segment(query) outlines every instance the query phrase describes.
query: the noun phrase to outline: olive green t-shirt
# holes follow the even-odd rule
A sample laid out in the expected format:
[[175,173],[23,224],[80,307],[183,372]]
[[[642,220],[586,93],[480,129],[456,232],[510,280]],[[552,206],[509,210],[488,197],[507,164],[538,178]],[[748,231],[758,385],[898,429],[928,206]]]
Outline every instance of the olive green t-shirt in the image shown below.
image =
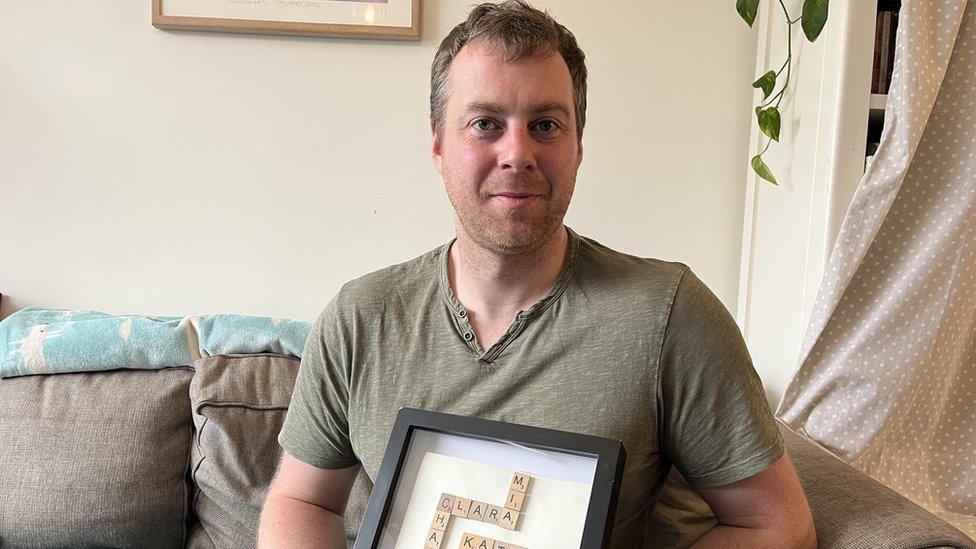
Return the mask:
[[305,348],[290,408],[278,440],[283,448],[298,459],[320,468],[345,468],[361,462],[370,479],[376,478],[398,408],[412,407],[621,439],[627,455],[613,531],[612,547],[631,548],[653,545],[643,532],[656,496],[673,464],[692,486],[721,486],[763,471],[783,455],[783,444],[739,330],[723,305],[685,265],[624,255],[569,230],[567,264],[548,296],[515,317],[507,333],[487,351],[480,348],[463,307],[454,297],[446,275],[449,243],[413,260],[372,273],[344,285],[315,322]]

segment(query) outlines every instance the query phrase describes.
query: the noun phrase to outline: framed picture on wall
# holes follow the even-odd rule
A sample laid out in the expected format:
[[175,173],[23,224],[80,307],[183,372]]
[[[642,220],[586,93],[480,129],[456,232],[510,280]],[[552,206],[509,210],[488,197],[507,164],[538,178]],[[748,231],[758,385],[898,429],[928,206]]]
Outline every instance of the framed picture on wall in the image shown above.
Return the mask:
[[626,454],[621,442],[612,439],[409,408],[400,408],[356,540],[355,549],[449,548],[488,549],[598,548],[608,547]]
[[420,0],[152,0],[152,26],[162,29],[194,30],[245,33],[385,39],[416,40],[420,38]]

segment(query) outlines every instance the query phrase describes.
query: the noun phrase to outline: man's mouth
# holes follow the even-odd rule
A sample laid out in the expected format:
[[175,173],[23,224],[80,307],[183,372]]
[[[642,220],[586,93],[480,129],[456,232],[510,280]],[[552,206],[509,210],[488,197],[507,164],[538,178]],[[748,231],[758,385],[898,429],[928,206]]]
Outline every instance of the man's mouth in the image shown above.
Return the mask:
[[541,195],[521,192],[501,192],[499,193],[493,193],[490,197],[505,205],[510,206],[519,206],[530,202],[535,199],[541,198]]

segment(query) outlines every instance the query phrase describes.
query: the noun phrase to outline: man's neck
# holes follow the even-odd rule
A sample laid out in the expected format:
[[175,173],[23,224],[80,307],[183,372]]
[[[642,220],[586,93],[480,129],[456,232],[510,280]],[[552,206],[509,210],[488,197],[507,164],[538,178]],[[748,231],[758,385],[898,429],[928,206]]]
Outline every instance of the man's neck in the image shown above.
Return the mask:
[[[517,312],[529,308],[551,290],[562,271],[568,250],[568,234],[565,227],[560,227],[547,242],[537,249],[518,255],[502,255],[491,252],[478,246],[459,229],[458,236],[449,253],[448,270],[451,286],[457,298],[470,314],[473,327],[482,343],[494,343],[494,331],[489,326],[509,326]],[[487,331],[491,341],[483,341],[481,331]]]

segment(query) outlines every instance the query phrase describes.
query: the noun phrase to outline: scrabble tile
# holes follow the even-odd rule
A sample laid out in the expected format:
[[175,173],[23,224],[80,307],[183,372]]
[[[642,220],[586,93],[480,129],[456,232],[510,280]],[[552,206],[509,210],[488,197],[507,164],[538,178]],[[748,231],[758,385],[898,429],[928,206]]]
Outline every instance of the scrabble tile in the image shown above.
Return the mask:
[[490,538],[486,538],[478,536],[472,534],[464,533],[461,540],[460,549],[494,549],[494,540]]
[[442,493],[438,503],[437,509],[451,514],[456,496],[452,495],[453,494]]
[[449,524],[451,514],[443,511],[437,510],[431,525],[431,528],[436,530],[445,531]]
[[518,472],[513,475],[511,484],[509,489],[524,493],[528,491],[530,483],[532,477],[524,473],[518,473]]
[[504,507],[510,509],[521,511],[524,503],[525,493],[513,490],[510,490],[506,499]]
[[485,512],[485,516],[483,520],[485,522],[497,525],[502,512],[503,512],[503,508],[496,506],[492,505],[488,505]]
[[494,549],[528,549],[524,547],[507,542],[501,541],[495,541]]
[[439,549],[443,541],[444,532],[433,529],[430,529],[426,538],[424,549]]
[[462,518],[466,518],[471,504],[471,500],[466,498],[456,497],[452,511],[452,515],[458,516]]
[[520,513],[517,511],[509,509],[503,509],[501,512],[498,524],[500,527],[510,530],[516,530]]
[[484,521],[485,513],[486,509],[488,505],[487,503],[475,500],[472,500],[468,511],[467,518],[482,521]]

